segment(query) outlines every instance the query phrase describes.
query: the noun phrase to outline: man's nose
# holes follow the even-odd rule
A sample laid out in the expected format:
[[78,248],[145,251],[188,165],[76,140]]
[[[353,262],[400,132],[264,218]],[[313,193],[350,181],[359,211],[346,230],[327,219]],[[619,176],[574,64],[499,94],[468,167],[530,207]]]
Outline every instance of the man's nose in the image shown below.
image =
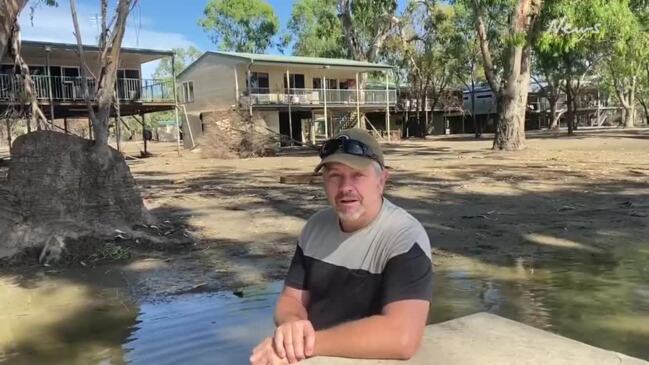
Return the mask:
[[352,180],[351,177],[347,176],[342,176],[340,180],[340,183],[338,188],[340,192],[349,192],[353,190]]

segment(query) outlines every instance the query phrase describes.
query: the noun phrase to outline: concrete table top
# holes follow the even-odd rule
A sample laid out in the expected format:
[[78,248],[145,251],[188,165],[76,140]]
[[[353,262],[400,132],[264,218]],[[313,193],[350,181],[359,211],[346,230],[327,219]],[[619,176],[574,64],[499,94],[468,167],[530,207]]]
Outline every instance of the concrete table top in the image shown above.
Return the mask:
[[504,365],[509,364],[542,365],[573,365],[577,364],[600,365],[616,364],[629,365],[649,365],[649,362],[592,346],[488,313],[478,313],[427,327],[418,353],[411,359],[407,361],[381,360],[364,360],[321,357],[309,359],[302,363],[310,365],[338,365],[361,364],[372,365],[405,364],[428,365],[432,364],[455,365],[491,364]]

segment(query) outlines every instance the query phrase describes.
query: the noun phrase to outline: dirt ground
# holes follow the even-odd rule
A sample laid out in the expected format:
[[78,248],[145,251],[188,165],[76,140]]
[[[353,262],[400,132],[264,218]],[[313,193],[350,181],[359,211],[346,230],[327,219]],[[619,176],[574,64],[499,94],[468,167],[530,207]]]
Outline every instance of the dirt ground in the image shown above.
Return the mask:
[[[624,247],[649,244],[649,129],[617,130],[579,130],[573,137],[542,132],[529,134],[526,151],[512,153],[492,152],[490,136],[476,141],[470,136],[442,136],[421,140],[384,144],[386,160],[392,174],[386,193],[388,198],[409,211],[423,223],[430,236],[436,270],[448,270],[472,262],[533,266],[536,258],[545,254],[567,252],[588,255],[613,255]],[[180,158],[173,143],[153,143],[148,147],[155,157],[128,161],[147,206],[163,225],[190,227],[194,243],[191,248],[175,253],[156,251],[140,251],[121,265],[133,294],[147,296],[163,296],[194,291],[233,290],[248,285],[283,278],[301,228],[309,216],[328,204],[319,183],[291,184],[280,183],[280,176],[310,173],[319,160],[315,152],[302,150],[288,151],[276,157],[235,160],[203,159],[199,151],[182,150]],[[137,142],[125,145],[126,152],[135,155],[142,147]]]

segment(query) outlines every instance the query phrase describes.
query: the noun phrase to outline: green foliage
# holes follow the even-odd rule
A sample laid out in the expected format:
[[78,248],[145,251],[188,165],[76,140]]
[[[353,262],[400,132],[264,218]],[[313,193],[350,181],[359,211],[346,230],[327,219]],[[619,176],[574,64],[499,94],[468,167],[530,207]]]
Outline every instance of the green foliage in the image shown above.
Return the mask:
[[[202,55],[201,51],[192,46],[185,48],[174,48],[173,51],[175,54],[175,71],[177,75]],[[162,59],[153,74],[153,78],[168,81],[172,80],[172,70],[170,57]],[[154,128],[158,126],[159,121],[175,120],[175,112],[170,111],[151,113],[146,115],[147,122],[147,126]],[[136,121],[132,121],[133,129],[134,130],[141,128]],[[132,123],[127,121],[130,125]]]
[[634,14],[629,6],[627,1],[619,0],[611,0],[602,11],[602,16],[600,20],[602,24],[603,34],[601,42],[605,51],[604,55],[606,62],[618,72],[623,75],[632,76],[637,74],[641,66],[647,62],[649,46],[649,41],[646,30],[638,17]]
[[[494,67],[493,71],[495,76],[500,79],[503,75],[507,47],[521,41],[521,38],[512,39],[510,32],[510,26],[509,19],[515,6],[516,0],[479,0],[481,8],[479,10],[484,19],[487,33],[487,37]],[[482,55],[476,37],[475,25],[476,13],[473,4],[475,0],[456,0],[452,1],[457,15],[458,22],[456,24],[461,27],[458,31],[460,39],[464,38],[475,42],[475,46],[471,44],[471,51],[475,50],[479,54],[480,65],[479,70],[484,76],[484,68],[482,62]]]
[[[189,65],[201,56],[202,52],[192,46],[185,48],[174,48],[173,51],[175,54],[175,71],[177,75],[184,70]],[[172,76],[171,57],[165,57],[160,62],[153,74],[153,78],[156,79],[171,80]]]
[[536,62],[539,73],[545,73],[547,77],[557,77],[562,80],[571,80],[587,72],[600,57],[600,50],[598,46],[599,39],[603,36],[603,32],[590,31],[586,32],[579,32],[578,29],[595,29],[599,27],[601,0],[583,0],[582,4],[567,0],[559,0],[548,4],[544,7],[539,20],[539,26],[543,29],[534,47]]
[[243,52],[262,53],[271,46],[272,40],[279,28],[279,20],[272,7],[264,0],[210,0],[204,10],[204,17],[199,20],[199,24],[210,36],[213,41],[221,50]]
[[298,0],[293,5],[292,14],[287,26],[287,30],[283,37],[282,43],[285,48],[293,41],[293,54],[300,56],[341,58],[349,57],[349,53],[345,46],[341,24],[338,18],[336,7],[336,0]]
[[459,65],[455,56],[460,52],[453,52],[455,47],[461,48],[464,44],[458,39],[454,21],[456,15],[453,7],[431,1],[426,2],[410,1],[401,17],[399,31],[393,33],[386,41],[382,56],[390,64],[397,66],[397,83],[401,84],[407,82],[410,86],[413,97],[423,98],[427,97],[436,102],[455,77]]
[[131,256],[131,252],[126,248],[111,242],[108,242],[95,253],[88,258],[89,262],[94,264],[97,263],[112,262],[128,260]]
[[395,14],[397,7],[397,2],[393,0],[355,0],[351,2],[353,23],[357,35],[361,44],[370,45],[376,36],[386,25],[386,20]]
[[454,76],[459,87],[469,87],[472,75],[478,83],[486,81],[484,74],[484,70],[480,61],[481,57],[479,46],[474,25],[475,21],[472,11],[465,6],[462,2],[457,2],[453,4],[453,27],[454,31],[452,37],[449,52],[454,61]]
[[383,44],[393,28],[393,24],[396,17],[397,1],[393,0],[338,0],[338,13],[342,22],[344,39],[350,54],[354,59],[359,60],[374,62],[383,48]]

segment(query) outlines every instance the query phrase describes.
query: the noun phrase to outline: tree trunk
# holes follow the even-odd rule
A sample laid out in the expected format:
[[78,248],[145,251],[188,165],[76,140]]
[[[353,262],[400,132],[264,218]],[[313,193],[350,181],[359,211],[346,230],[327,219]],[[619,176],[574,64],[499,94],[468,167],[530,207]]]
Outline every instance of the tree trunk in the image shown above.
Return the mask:
[[505,70],[509,73],[506,85],[502,88],[501,93],[498,97],[498,116],[496,122],[496,132],[494,138],[493,149],[513,151],[525,148],[525,115],[527,103],[528,91],[530,75],[529,62],[530,62],[529,51],[522,49],[522,47],[512,47],[510,60],[511,70]]
[[649,126],[649,112],[647,102],[642,99],[639,100],[639,101],[643,108],[644,112],[645,120],[645,124]]
[[[40,121],[46,122],[46,119],[40,109],[33,90],[33,82],[30,75],[28,66],[24,61],[20,53],[20,46],[19,25],[17,20],[20,13],[27,4],[27,0],[2,0],[0,3],[0,59],[4,58],[6,54],[10,60],[21,69],[21,78],[23,79],[24,97],[20,101],[21,104],[29,104],[31,119],[35,121],[37,129],[40,129]],[[27,126],[28,132],[31,131],[31,123],[28,119]]]
[[410,117],[410,113],[412,109],[413,103],[412,95],[408,95],[408,107],[406,110],[405,115],[405,119],[403,123],[403,129],[402,138],[407,139],[405,138],[409,138],[409,131]]
[[550,107],[551,123],[549,127],[550,130],[558,130],[559,126],[560,114],[557,113],[558,98],[556,97],[551,97],[553,98],[549,98]]
[[523,85],[522,80],[517,81],[512,87],[508,87],[498,103],[498,116],[496,130],[493,147],[494,149],[511,151],[520,150],[525,147],[525,133],[524,129],[525,123],[525,109],[520,105],[526,105],[529,77]]
[[2,0],[0,3],[0,58],[2,58],[6,53],[10,46],[10,40],[12,36],[14,27],[20,13],[27,4],[27,0]]
[[129,0],[120,0],[118,6],[117,13],[118,11],[117,21],[114,28],[113,41],[109,50],[109,56],[103,60],[103,68],[105,69],[99,81],[97,100],[98,107],[97,118],[97,122],[92,124],[100,125],[99,129],[95,127],[95,140],[102,144],[108,144],[108,129],[110,114],[115,96],[115,86],[118,63],[114,60],[119,60],[122,42],[129,10]]
[[[475,138],[477,139],[481,137],[482,133],[482,129],[478,122],[477,118],[475,114],[475,83],[474,66],[472,62],[471,69],[472,67],[471,78],[471,114],[474,128]],[[463,98],[462,101],[463,104]]]
[[630,107],[628,111],[627,110],[627,115],[625,119],[625,128],[633,128],[635,124],[635,108],[636,104],[635,99],[635,93],[637,78],[636,76],[632,76],[632,82],[630,87],[628,103]]
[[[97,146],[108,146],[110,114],[115,98],[115,87],[117,70],[121,51],[121,46],[125,30],[126,23],[132,1],[130,0],[119,0],[115,22],[112,32],[110,32],[110,39],[100,53],[100,70],[97,82],[96,96],[97,104],[97,112],[95,113],[89,100],[86,100],[89,114],[94,131],[94,137]],[[81,61],[82,87],[84,90],[84,94],[87,98],[87,81],[86,61],[84,56],[77,16],[75,0],[70,1],[71,11],[75,28],[75,34],[77,38],[77,45]],[[102,30],[103,33],[108,30]]]
[[624,106],[624,124],[625,128],[633,128],[634,126],[634,111],[632,107],[628,107]]
[[419,89],[416,101],[417,108],[416,109],[416,135],[417,137],[421,137],[421,130],[420,132],[421,124],[421,110],[422,106],[421,101],[421,92]]
[[11,127],[11,123],[9,118],[6,118],[5,121],[7,133],[7,140],[9,149],[9,153],[11,154],[12,146]]
[[420,113],[418,123],[418,137],[423,138],[425,137],[427,128],[426,123],[426,119],[425,115],[426,111],[426,93],[425,88],[421,90],[420,97]]
[[566,103],[567,105],[566,120],[568,128],[568,134],[573,136],[574,130],[574,126],[575,104],[573,92],[570,82],[572,81],[567,79],[566,86]]
[[[525,146],[525,121],[531,66],[531,40],[534,33],[533,24],[540,6],[533,6],[532,0],[518,0],[511,18],[510,31],[512,35],[516,33],[525,35],[525,42],[512,42],[506,49],[506,60],[504,70],[504,84],[498,89],[494,87],[493,66],[487,73],[493,92],[498,94],[498,117],[496,123],[496,132],[494,138],[493,149],[500,150],[522,150]],[[478,29],[481,45],[486,35],[480,35],[485,31]],[[483,50],[483,60],[487,58]],[[485,62],[485,66],[489,66],[491,59],[489,62]],[[489,45],[484,43],[483,48]],[[481,18],[479,22],[484,22]]]

